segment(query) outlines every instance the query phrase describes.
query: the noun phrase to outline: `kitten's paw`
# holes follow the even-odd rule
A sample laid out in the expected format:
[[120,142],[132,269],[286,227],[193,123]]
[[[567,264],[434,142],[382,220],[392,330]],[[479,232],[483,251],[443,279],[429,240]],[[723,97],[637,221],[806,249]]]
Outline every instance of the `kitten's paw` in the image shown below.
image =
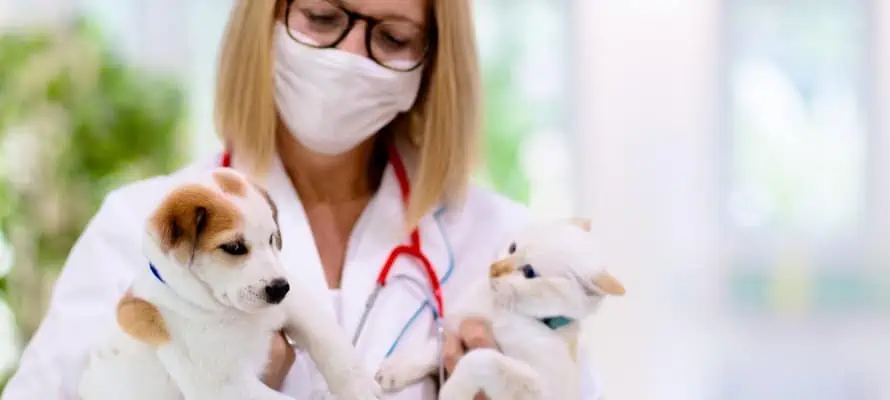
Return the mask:
[[478,389],[468,385],[464,381],[463,383],[447,381],[438,394],[438,399],[443,400],[470,400],[476,398],[476,393],[479,393]]
[[376,375],[375,379],[384,391],[389,392],[400,390],[424,378],[424,373],[421,368],[398,359],[391,358],[384,361]]

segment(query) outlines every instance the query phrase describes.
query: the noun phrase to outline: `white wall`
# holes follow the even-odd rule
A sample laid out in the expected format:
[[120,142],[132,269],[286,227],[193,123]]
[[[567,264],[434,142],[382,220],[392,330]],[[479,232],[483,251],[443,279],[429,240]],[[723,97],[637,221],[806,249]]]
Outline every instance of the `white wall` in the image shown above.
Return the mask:
[[[582,214],[591,216],[609,252],[612,268],[626,283],[628,296],[608,302],[588,325],[593,334],[587,338],[607,389],[607,399],[694,399],[703,397],[702,386],[709,363],[710,336],[699,327],[702,315],[684,315],[679,304],[707,304],[709,288],[700,283],[713,282],[720,250],[717,220],[718,122],[719,0],[634,1],[576,0],[578,68],[578,131],[581,136]],[[696,310],[706,315],[712,312],[706,306]]]
[[4,0],[0,2],[0,27],[6,28],[24,25],[31,23],[38,23],[52,21],[67,17],[77,8],[79,0],[69,0],[65,1],[53,0]]
[[[880,148],[886,149],[890,148],[890,1],[885,0],[873,1],[877,10],[874,14],[876,31],[876,37],[874,42],[876,63],[875,67],[876,81],[874,96],[875,105],[872,110],[877,120],[876,143]],[[879,180],[880,184],[873,200],[877,205],[890,205],[890,172],[890,155],[880,159],[871,168],[876,174],[884,170],[883,179]],[[878,230],[871,236],[877,238],[890,238],[890,207],[876,207],[877,217],[881,222],[877,224]],[[885,241],[879,241],[871,246],[886,257],[890,252],[890,248]]]
[[[845,326],[822,321],[777,321],[745,319],[731,315],[720,297],[728,260],[721,228],[721,177],[723,122],[723,13],[721,0],[624,1],[575,0],[578,65],[577,111],[582,175],[581,210],[593,220],[608,250],[613,270],[626,282],[627,297],[608,302],[586,327],[592,332],[586,338],[610,399],[694,399],[725,398],[714,392],[725,375],[720,358],[762,365],[762,379],[795,379],[790,385],[799,385],[807,363],[824,363],[824,372],[850,376],[849,385],[873,391],[861,398],[890,399],[890,368],[885,360],[890,356],[889,321],[866,315]],[[890,207],[890,164],[890,35],[890,1],[872,1],[876,9],[874,66],[877,77],[873,110],[877,119],[871,169],[877,216],[871,236],[873,250],[890,260]],[[808,378],[816,388],[825,380],[814,374]],[[820,398],[841,399],[844,395],[820,393]],[[771,362],[783,362],[781,367],[772,368]]]
[[[872,1],[876,8],[874,25],[876,29],[875,36],[875,69],[876,81],[872,111],[876,118],[875,140],[871,150],[882,152],[883,157],[877,158],[871,167],[872,173],[878,176],[876,189],[873,198],[876,222],[873,227],[871,246],[872,252],[879,254],[878,258],[882,260],[890,260],[890,201],[890,0]],[[890,332],[890,322],[884,320],[884,323],[871,328],[870,343],[877,341],[882,345],[877,347],[872,346],[871,353],[875,359],[874,366],[877,376],[884,377],[881,381],[882,399],[890,399],[890,380],[885,378],[890,376],[890,363],[885,361],[890,358],[890,341],[886,332]],[[878,265],[877,270],[887,271],[887,265]],[[885,294],[885,302],[890,307],[890,294]],[[886,277],[885,287],[890,287],[890,277]]]

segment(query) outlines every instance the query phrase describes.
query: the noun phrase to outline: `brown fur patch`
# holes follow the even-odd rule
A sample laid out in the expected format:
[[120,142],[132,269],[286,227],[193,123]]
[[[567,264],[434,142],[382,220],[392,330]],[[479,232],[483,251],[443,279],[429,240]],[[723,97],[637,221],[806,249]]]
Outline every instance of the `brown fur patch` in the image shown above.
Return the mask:
[[119,301],[117,308],[117,321],[122,330],[127,334],[135,339],[153,346],[160,346],[170,341],[170,335],[163,317],[155,306],[144,300],[135,297],[128,293]]
[[505,275],[509,274],[515,270],[515,263],[512,258],[508,258],[497,261],[491,265],[490,270],[490,277],[495,278]]
[[577,335],[573,335],[567,342],[567,345],[572,361],[577,362],[578,350],[578,339]]
[[621,283],[615,278],[611,275],[607,273],[603,273],[594,278],[594,284],[598,286],[602,291],[609,295],[619,296],[623,296],[625,293],[625,289]]
[[246,182],[241,176],[227,168],[222,168],[214,171],[213,173],[213,177],[215,181],[223,191],[234,196],[243,197],[246,195]]
[[177,189],[167,196],[149,219],[149,225],[160,237],[162,249],[166,252],[173,251],[176,258],[182,264],[188,264],[196,252],[208,252],[213,250],[223,241],[241,229],[243,222],[242,213],[233,203],[217,192],[201,185],[191,184]]

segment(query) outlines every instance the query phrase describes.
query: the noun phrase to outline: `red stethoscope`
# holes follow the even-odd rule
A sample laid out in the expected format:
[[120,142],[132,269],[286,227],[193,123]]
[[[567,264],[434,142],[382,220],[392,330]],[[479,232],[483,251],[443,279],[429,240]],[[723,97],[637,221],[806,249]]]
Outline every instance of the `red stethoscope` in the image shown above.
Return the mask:
[[[364,312],[354,335],[353,344],[355,345],[365,324],[369,314],[379,294],[386,284],[391,270],[398,258],[403,255],[415,258],[420,264],[426,273],[432,297],[435,303],[434,317],[439,321],[444,314],[444,308],[439,277],[430,261],[421,249],[421,240],[418,228],[415,227],[410,234],[410,243],[399,245],[392,250],[378,274],[375,288],[369,297]],[[398,181],[402,197],[403,205],[407,207],[410,194],[410,185],[404,164],[394,145],[389,147],[389,160]],[[231,167],[231,151],[224,151],[221,157],[220,164],[224,167]]]

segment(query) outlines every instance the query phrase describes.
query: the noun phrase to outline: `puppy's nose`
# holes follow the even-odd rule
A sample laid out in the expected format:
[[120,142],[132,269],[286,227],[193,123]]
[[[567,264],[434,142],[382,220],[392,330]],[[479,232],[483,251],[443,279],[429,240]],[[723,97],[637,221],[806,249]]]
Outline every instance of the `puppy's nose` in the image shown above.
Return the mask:
[[273,304],[277,304],[281,302],[285,297],[289,291],[290,287],[288,281],[282,278],[273,279],[265,288],[266,298],[266,302]]

